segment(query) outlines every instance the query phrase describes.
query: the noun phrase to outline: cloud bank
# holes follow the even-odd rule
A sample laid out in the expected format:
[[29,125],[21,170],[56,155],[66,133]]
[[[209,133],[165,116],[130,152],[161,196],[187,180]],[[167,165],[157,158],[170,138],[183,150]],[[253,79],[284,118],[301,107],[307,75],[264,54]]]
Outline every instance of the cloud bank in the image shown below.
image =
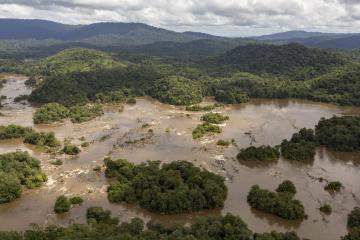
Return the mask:
[[72,24],[84,24],[103,21],[141,22],[155,26],[180,31],[186,30],[207,32],[215,34],[233,36],[254,35],[287,30],[302,30],[332,32],[357,32],[360,27],[360,0],[0,0],[0,16],[4,18],[18,18],[43,19]]

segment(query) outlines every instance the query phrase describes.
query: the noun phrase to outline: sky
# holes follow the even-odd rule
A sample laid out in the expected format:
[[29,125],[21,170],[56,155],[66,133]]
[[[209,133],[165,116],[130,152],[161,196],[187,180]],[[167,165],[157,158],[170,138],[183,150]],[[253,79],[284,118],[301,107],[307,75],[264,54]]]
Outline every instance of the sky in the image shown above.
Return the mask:
[[42,19],[71,24],[87,24],[97,22],[140,22],[159,27],[177,31],[196,31],[225,36],[254,36],[292,30],[299,30],[329,32],[360,32],[360,0],[0,0],[0,18]]

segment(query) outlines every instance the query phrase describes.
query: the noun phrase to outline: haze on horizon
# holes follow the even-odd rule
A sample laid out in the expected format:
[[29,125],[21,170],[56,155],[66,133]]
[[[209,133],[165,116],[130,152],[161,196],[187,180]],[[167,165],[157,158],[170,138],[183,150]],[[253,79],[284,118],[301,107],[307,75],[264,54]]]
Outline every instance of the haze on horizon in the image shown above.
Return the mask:
[[358,32],[360,25],[360,0],[354,0],[225,0],[134,0],[4,0],[0,0],[0,18],[44,19],[69,24],[87,24],[97,22],[139,22],[176,31],[196,31],[225,36],[252,36],[292,30],[298,30],[328,32]]

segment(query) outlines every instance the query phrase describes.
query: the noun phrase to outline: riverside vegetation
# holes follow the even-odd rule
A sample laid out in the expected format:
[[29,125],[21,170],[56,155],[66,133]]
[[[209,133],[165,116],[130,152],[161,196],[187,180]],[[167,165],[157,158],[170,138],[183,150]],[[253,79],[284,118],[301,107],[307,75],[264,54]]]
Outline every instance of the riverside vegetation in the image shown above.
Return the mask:
[[[277,46],[249,44],[232,49],[216,57],[210,57],[205,60],[196,58],[192,61],[185,63],[180,59],[175,59],[169,62],[168,59],[147,57],[127,58],[131,61],[120,60],[116,55],[89,49],[77,48],[67,49],[44,59],[27,61],[23,60],[2,60],[0,71],[22,73],[37,79],[43,79],[36,89],[30,94],[29,100],[34,102],[47,103],[56,102],[68,106],[94,102],[98,99],[113,99],[113,93],[127,98],[136,96],[149,95],[163,102],[176,105],[190,105],[199,103],[203,96],[214,96],[217,101],[225,103],[238,103],[245,102],[252,98],[297,98],[348,105],[360,105],[357,94],[359,89],[359,85],[356,80],[360,73],[360,66],[356,61],[341,54],[329,52],[325,50],[312,49],[296,44],[281,45]],[[287,59],[286,65],[283,59]]]
[[222,132],[221,128],[217,125],[215,124],[220,124],[229,119],[229,117],[222,115],[218,113],[214,113],[210,112],[212,113],[207,113],[202,116],[201,119],[204,123],[199,125],[194,129],[192,133],[193,139],[198,139],[203,137],[208,133],[212,134],[216,133],[220,133]]
[[[355,152],[360,150],[360,144],[359,140],[360,134],[359,130],[360,122],[360,117],[350,116],[343,116],[341,117],[335,116],[329,119],[322,118],[315,127],[315,131],[311,129],[300,129],[299,132],[293,134],[290,140],[284,139],[280,146],[282,156],[289,160],[300,160],[298,161],[312,160],[316,153],[316,146],[324,146],[337,151]],[[277,147],[263,146],[257,147],[251,146],[245,149],[241,149],[237,156],[237,160],[254,161],[277,160],[279,157],[279,151]],[[341,184],[335,182],[328,185],[327,190],[339,191],[341,187]]]
[[22,138],[25,144],[26,143],[31,144],[40,147],[46,147],[55,148],[60,146],[60,142],[55,136],[53,132],[37,132],[32,129],[33,128],[28,127],[24,127],[16,125],[9,125],[7,126],[0,126],[0,140],[11,139]]
[[255,208],[255,209],[273,214],[285,219],[295,220],[304,219],[306,215],[305,214],[304,207],[301,202],[293,198],[294,192],[296,192],[296,188],[289,182],[284,182],[277,187],[277,193],[268,190],[262,189],[256,185],[252,187],[247,197],[247,200],[251,207]]
[[13,153],[1,154],[0,157],[0,204],[10,202],[21,196],[22,191],[23,187],[30,189],[39,188],[43,183],[47,181],[47,177],[41,170],[40,161],[32,157],[30,157],[28,153],[24,152],[11,152]]
[[108,191],[108,197],[111,202],[117,202],[138,203],[143,207],[152,211],[167,214],[182,213],[186,212],[199,211],[205,209],[210,209],[219,208],[223,206],[227,193],[227,189],[224,183],[224,178],[194,166],[190,162],[178,161],[167,164],[161,164],[157,161],[153,162],[147,162],[146,164],[134,165],[126,160],[120,159],[115,161],[108,158],[105,161],[106,169],[105,173],[107,178],[111,179]]
[[49,226],[45,228],[36,228],[23,232],[0,232],[0,238],[10,240],[31,240],[36,239],[53,240],[70,239],[87,240],[108,239],[135,240],[142,239],[146,240],[169,239],[177,240],[186,239],[202,239],[217,240],[221,239],[226,240],[236,239],[241,240],[301,240],[294,232],[280,233],[276,232],[266,233],[253,233],[241,218],[228,214],[222,217],[215,218],[211,217],[197,219],[194,223],[188,226],[177,226],[167,227],[151,221],[145,225],[142,219],[138,218],[131,219],[130,222],[123,222],[119,224],[119,219],[111,216],[111,212],[100,207],[88,207],[86,215],[87,225],[75,224],[71,224],[67,227]]
[[[100,103],[131,102],[134,97],[148,95],[164,103],[176,105],[192,105],[187,111],[211,111],[212,107],[197,107],[204,96],[212,96],[219,102],[227,104],[243,103],[255,98],[297,98],[346,105],[360,106],[359,93],[360,62],[342,53],[304,47],[298,44],[277,45],[257,44],[247,44],[229,49],[212,56],[196,57],[190,54],[185,59],[166,52],[161,55],[129,56],[120,52],[108,53],[90,49],[74,48],[59,51],[38,49],[40,59],[17,55],[16,59],[0,59],[0,72],[20,73],[31,77],[31,83],[35,88],[27,99],[32,102],[45,104],[34,115],[34,124],[59,122],[68,119],[76,123],[90,120],[102,114]],[[222,207],[227,192],[223,178],[182,162],[161,165],[158,161],[136,166],[124,160],[106,159],[106,175],[109,179],[108,197],[110,201],[136,203],[149,210],[162,213],[180,213]],[[288,239],[298,239],[295,233],[276,233],[252,234],[240,218],[230,215],[214,219],[209,218],[187,227],[168,228],[150,224],[146,231],[140,218],[117,226],[118,221],[110,217],[110,213],[99,208],[90,208],[87,213],[89,225],[71,225],[66,228],[52,226],[45,229],[28,230],[24,233],[12,232],[1,232],[0,236],[9,239],[84,239],[111,238],[142,239]],[[281,144],[281,155],[290,160],[306,160],[314,157],[316,146],[322,145],[335,150],[359,151],[358,117],[335,117],[329,120],[322,119],[314,130],[303,129]],[[303,205],[293,198],[296,189],[289,181],[278,186],[277,193],[254,186],[248,194],[249,204],[255,208],[289,219],[303,219],[305,215]],[[5,192],[12,194],[1,198],[10,201],[19,196],[19,186],[38,186],[45,181],[38,164],[34,164],[36,171],[30,171],[30,180],[23,181],[14,170],[14,176],[0,172]],[[17,136],[39,145],[46,145],[54,140],[52,136],[17,128],[8,132],[4,129],[3,136]],[[222,129],[216,125],[224,121],[223,117],[210,113],[192,134],[195,139],[202,138],[207,132],[220,133]],[[266,160],[278,158],[279,152],[276,148],[264,147],[244,149],[242,158],[252,160]],[[355,225],[344,239],[358,239],[360,232]],[[71,154],[78,152],[74,147],[69,145],[62,150]]]
[[69,117],[73,123],[80,123],[88,121],[97,117],[103,114],[102,109],[100,105],[94,105],[76,106],[68,108],[60,104],[56,103],[49,103],[41,107],[34,113],[33,120],[35,124],[48,124],[61,121]]

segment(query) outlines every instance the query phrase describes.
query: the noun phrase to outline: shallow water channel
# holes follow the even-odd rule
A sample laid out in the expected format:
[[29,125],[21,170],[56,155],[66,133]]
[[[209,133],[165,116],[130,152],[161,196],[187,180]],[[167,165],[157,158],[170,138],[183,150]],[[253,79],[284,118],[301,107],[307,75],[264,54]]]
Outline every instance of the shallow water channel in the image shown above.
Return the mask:
[[[11,203],[0,205],[0,230],[26,230],[32,222],[40,225],[51,224],[85,223],[85,210],[89,206],[103,206],[124,221],[136,216],[147,220],[152,219],[165,223],[175,223],[190,222],[198,215],[217,215],[229,212],[238,215],[248,224],[250,229],[256,232],[277,231],[296,231],[301,237],[315,240],[338,239],[347,232],[346,225],[347,215],[353,207],[360,204],[360,154],[333,152],[319,147],[314,161],[302,163],[282,159],[271,163],[248,163],[238,162],[235,157],[239,149],[251,145],[277,145],[303,127],[313,128],[321,117],[330,117],[334,115],[360,115],[360,108],[344,107],[298,100],[254,100],[248,103],[219,108],[214,110],[231,117],[222,127],[223,133],[194,141],[190,132],[200,123],[201,113],[186,112],[183,108],[166,105],[146,97],[137,99],[137,105],[126,105],[123,111],[113,107],[107,107],[103,116],[83,124],[64,123],[34,126],[39,131],[54,131],[59,140],[69,139],[76,144],[81,144],[80,137],[85,137],[90,144],[78,157],[57,156],[64,161],[62,166],[55,166],[49,163],[54,159],[47,154],[18,140],[0,141],[0,153],[10,152],[19,149],[24,150],[41,160],[43,169],[50,179],[41,189],[25,191],[21,198]],[[107,183],[103,172],[98,173],[93,171],[94,166],[102,165],[105,156],[116,158],[125,158],[134,163],[138,163],[148,160],[160,160],[166,162],[177,160],[187,160],[225,177],[229,192],[223,209],[204,211],[199,213],[165,216],[151,213],[135,205],[117,204],[109,203],[106,196]],[[297,188],[296,198],[303,202],[308,219],[303,221],[289,221],[251,209],[245,200],[252,185],[256,184],[273,191],[279,183],[287,179],[293,181]],[[0,91],[0,95],[4,95],[8,97],[3,102],[4,106],[0,111],[5,116],[0,116],[0,125],[17,124],[24,126],[32,126],[32,114],[37,108],[26,103],[14,103],[13,98],[22,94],[28,94],[32,91],[24,85],[25,77],[11,76]],[[57,216],[53,212],[53,206],[57,195],[81,195],[85,201],[83,205],[73,208],[69,214]],[[345,187],[340,193],[332,195],[323,190],[325,182],[318,182],[318,178],[334,181],[340,180]],[[218,139],[235,139],[236,145],[226,148],[215,146]],[[324,202],[333,206],[333,213],[329,216],[323,215],[318,209]],[[205,99],[203,103],[212,103],[212,99]],[[148,133],[149,128],[153,130],[153,134]],[[144,123],[150,126],[143,127]]]

